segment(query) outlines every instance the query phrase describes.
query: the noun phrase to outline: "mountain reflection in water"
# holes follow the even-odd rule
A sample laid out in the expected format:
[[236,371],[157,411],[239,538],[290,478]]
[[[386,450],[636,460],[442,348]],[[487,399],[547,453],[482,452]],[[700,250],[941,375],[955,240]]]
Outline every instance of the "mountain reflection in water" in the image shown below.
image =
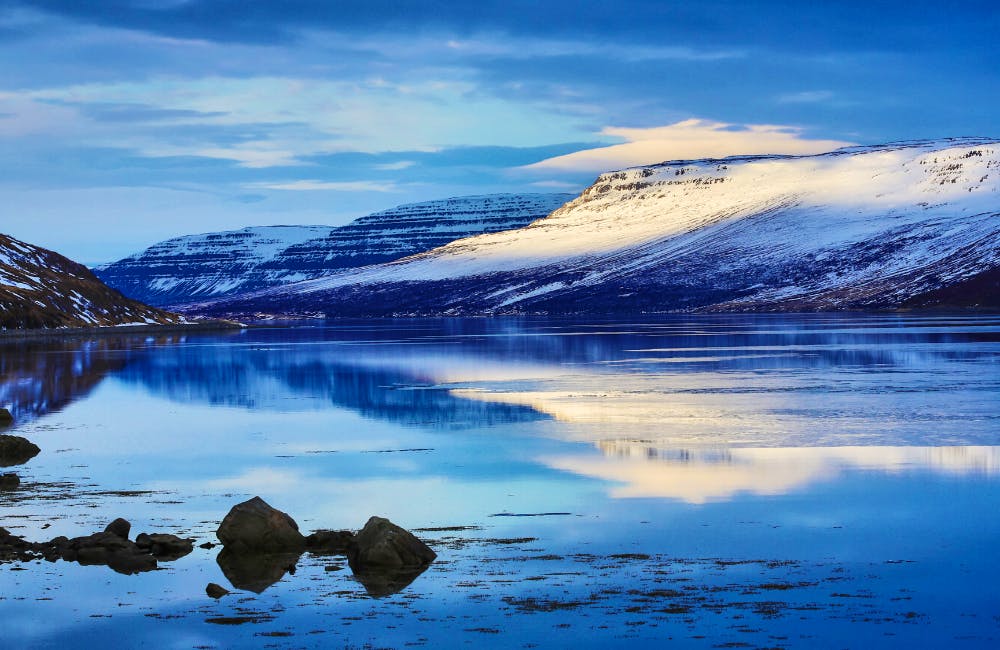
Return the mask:
[[85,397],[106,377],[122,369],[129,361],[150,347],[182,343],[185,337],[171,336],[103,336],[99,338],[31,341],[13,341],[0,344],[0,406],[10,409],[16,423],[28,422],[62,409],[74,401]]
[[207,404],[281,413],[343,409],[370,419],[431,431],[460,431],[516,425],[520,434],[572,444],[596,445],[599,451],[559,453],[526,451],[549,469],[610,481],[613,496],[657,496],[700,502],[741,493],[775,494],[801,487],[855,467],[891,471],[917,467],[938,471],[997,472],[996,441],[1000,418],[994,398],[1000,388],[1000,320],[994,317],[813,315],[675,316],[635,323],[531,318],[335,321],[324,326],[249,329],[240,333],[157,338],[133,337],[0,346],[0,407],[8,404],[19,422],[44,415],[86,395],[106,376],[178,403]]

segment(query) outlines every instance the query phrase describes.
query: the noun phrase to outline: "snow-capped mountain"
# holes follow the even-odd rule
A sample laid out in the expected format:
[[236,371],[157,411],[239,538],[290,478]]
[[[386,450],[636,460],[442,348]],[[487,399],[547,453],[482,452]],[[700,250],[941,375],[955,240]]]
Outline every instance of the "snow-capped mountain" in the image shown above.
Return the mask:
[[133,256],[96,268],[95,272],[103,281],[127,295],[160,307],[255,290],[319,276],[335,270],[389,261],[428,250],[466,236],[520,227],[545,216],[573,197],[566,194],[502,194],[462,197],[400,206],[363,217],[341,227],[319,226],[288,226],[254,227],[236,231],[187,236],[161,242]]
[[39,328],[105,326],[129,324],[175,324],[185,322],[181,316],[152,308],[127,298],[102,283],[84,266],[76,263],[52,251],[27,244],[6,235],[0,234],[0,330]]
[[1000,141],[966,138],[848,148],[813,156],[756,156],[671,162],[602,174],[588,190],[550,215],[523,228],[463,239],[395,262],[346,271],[197,308],[212,313],[321,313],[335,315],[629,312],[691,310],[831,310],[943,305],[997,307],[1000,299]]

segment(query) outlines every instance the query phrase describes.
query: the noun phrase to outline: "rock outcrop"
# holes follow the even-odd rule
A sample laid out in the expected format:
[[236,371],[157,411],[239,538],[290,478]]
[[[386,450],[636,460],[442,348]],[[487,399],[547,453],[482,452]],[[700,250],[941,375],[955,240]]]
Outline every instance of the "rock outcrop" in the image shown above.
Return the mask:
[[26,463],[40,453],[40,448],[33,443],[22,437],[4,434],[0,434],[0,467],[9,467]]

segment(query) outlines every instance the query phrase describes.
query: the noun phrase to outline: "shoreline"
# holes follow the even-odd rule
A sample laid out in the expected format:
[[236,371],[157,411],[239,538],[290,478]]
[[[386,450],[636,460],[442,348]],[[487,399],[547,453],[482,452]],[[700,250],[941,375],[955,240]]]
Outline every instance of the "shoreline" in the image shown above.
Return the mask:
[[247,329],[246,325],[233,321],[218,319],[216,320],[194,323],[163,325],[131,325],[46,329],[0,330],[0,342],[46,339],[75,338],[94,336],[173,333],[208,332]]

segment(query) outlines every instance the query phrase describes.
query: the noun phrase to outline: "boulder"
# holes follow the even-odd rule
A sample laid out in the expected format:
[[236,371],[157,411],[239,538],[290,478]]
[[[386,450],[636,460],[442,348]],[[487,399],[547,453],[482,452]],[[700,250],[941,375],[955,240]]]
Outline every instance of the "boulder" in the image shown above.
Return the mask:
[[22,437],[4,434],[0,434],[0,467],[6,467],[23,464],[30,460],[40,452],[40,448],[35,445],[26,439]]
[[313,554],[328,555],[328,554],[339,555],[347,554],[354,540],[354,535],[352,532],[343,530],[336,531],[332,530],[319,530],[305,537],[306,549]]
[[210,597],[214,599],[218,599],[232,592],[219,585],[215,583],[209,583],[206,587],[206,594]]
[[300,551],[305,548],[306,542],[295,521],[285,513],[273,508],[259,497],[254,498],[234,506],[222,521],[217,531],[217,536],[225,548],[238,553],[272,553]]
[[178,559],[192,552],[193,548],[193,540],[179,537],[173,534],[157,533],[150,534],[140,533],[136,538],[135,543],[137,547],[146,551],[159,560],[170,561]]
[[363,529],[355,535],[348,552],[348,558],[355,572],[375,567],[394,569],[413,569],[424,568],[436,559],[436,553],[411,533],[387,520],[379,517],[371,517]]
[[14,419],[13,416],[8,409],[4,408],[0,408],[0,427],[5,427],[13,424]]
[[105,533],[110,533],[127,540],[129,536],[131,526],[130,522],[121,518],[117,518],[108,525],[105,529]]
[[20,484],[20,479],[16,473],[7,473],[0,475],[0,490],[12,490],[17,488]]

